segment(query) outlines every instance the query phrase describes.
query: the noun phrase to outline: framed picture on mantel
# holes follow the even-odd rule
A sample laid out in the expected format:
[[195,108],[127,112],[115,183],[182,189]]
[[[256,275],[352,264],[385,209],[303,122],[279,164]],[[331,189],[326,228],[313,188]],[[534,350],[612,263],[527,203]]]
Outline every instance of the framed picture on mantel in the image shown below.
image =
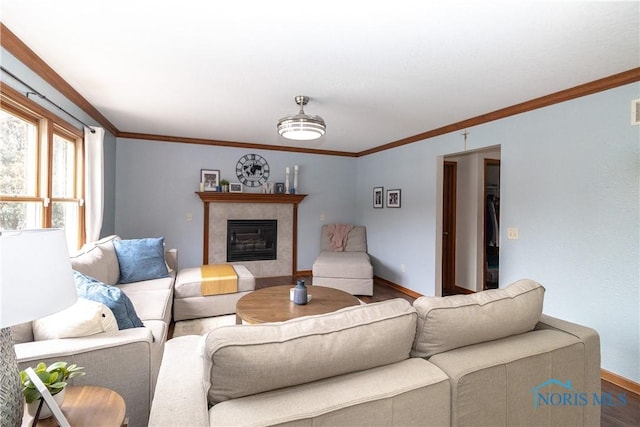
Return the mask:
[[203,191],[217,191],[217,189],[220,184],[220,170],[215,170],[201,169],[201,174],[200,183],[203,184],[202,187]]

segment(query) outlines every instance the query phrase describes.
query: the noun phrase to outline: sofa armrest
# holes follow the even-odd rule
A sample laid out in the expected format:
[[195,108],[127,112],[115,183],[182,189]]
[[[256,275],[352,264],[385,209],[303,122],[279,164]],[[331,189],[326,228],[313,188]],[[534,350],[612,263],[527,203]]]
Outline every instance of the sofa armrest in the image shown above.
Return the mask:
[[178,253],[177,249],[169,249],[165,251],[165,260],[169,268],[177,272],[178,270]]
[[[585,383],[586,391],[600,395],[601,391],[600,365],[601,361],[600,340],[599,335],[596,330],[591,328],[547,315],[542,314],[540,320],[534,329],[552,329],[561,331],[574,336],[584,343],[585,349]],[[587,419],[584,420],[584,425],[599,425],[600,421],[600,405],[592,405],[593,409],[586,412]]]
[[14,345],[20,370],[41,362],[48,364],[59,361],[64,361],[84,367],[86,375],[70,380],[71,385],[95,385],[111,389],[120,394],[125,401],[130,426],[142,426],[147,424],[153,389],[154,374],[152,365],[153,339],[151,328],[133,328],[115,332],[98,334],[92,336],[28,342]]
[[191,335],[180,337],[167,341],[153,399],[149,421],[149,426],[209,426],[207,397],[204,388],[204,368],[201,356],[201,336]]

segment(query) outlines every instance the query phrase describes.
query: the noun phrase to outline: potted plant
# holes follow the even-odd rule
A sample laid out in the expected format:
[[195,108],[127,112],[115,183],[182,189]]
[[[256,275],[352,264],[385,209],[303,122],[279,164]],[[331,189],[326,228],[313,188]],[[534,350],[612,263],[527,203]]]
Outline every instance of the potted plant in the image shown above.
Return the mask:
[[222,188],[222,192],[228,192],[229,190],[229,181],[225,179],[222,179],[220,182]]
[[[34,370],[36,374],[46,387],[51,394],[58,405],[61,405],[64,398],[64,390],[67,385],[67,380],[76,377],[85,375],[85,372],[80,372],[84,367],[79,367],[74,364],[68,366],[67,362],[56,362],[48,366],[42,362],[37,364]],[[22,387],[22,391],[28,406],[28,411],[31,416],[35,415],[41,399],[40,393],[25,371],[21,371],[20,376]],[[39,418],[45,418],[52,415],[48,407],[43,404]]]

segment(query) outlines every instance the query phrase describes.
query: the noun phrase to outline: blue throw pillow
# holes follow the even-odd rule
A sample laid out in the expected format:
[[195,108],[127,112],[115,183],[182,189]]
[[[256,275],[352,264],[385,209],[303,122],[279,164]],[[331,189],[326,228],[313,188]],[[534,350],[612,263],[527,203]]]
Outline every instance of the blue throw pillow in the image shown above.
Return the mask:
[[116,319],[119,330],[144,326],[142,322],[135,312],[135,309],[131,301],[123,291],[116,287],[108,285],[74,270],[73,274],[76,286],[78,297],[102,303],[111,309]]
[[120,278],[119,283],[123,284],[166,277],[168,277],[169,273],[165,262],[164,251],[164,237],[158,238],[151,238],[124,240],[114,240],[113,243],[118,260],[120,269]]

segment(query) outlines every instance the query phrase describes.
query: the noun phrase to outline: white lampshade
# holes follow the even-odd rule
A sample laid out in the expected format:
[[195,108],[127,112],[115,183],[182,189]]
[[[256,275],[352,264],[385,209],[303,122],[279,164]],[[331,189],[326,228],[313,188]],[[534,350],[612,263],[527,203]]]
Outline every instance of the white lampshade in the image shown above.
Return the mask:
[[63,310],[76,302],[77,296],[64,230],[58,229],[37,229],[39,230],[3,231],[0,235],[0,327],[4,328],[40,318]]

